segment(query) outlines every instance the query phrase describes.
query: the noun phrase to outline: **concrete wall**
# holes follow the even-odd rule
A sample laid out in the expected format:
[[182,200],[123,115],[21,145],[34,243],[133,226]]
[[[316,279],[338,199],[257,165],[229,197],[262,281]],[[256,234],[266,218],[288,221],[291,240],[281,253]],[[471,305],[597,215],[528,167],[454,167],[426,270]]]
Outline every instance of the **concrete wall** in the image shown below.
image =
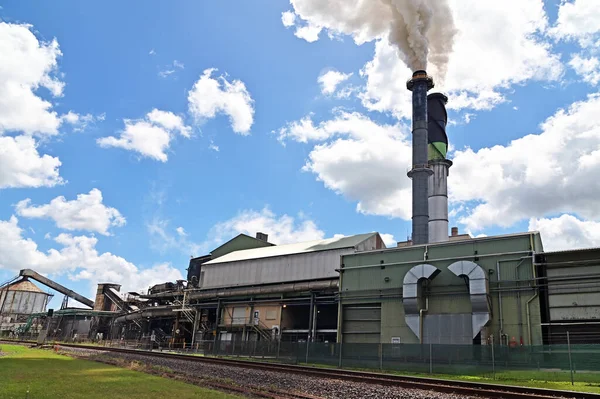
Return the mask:
[[[221,323],[227,326],[232,325],[242,326],[245,324],[252,324],[255,310],[259,312],[259,328],[266,328],[270,329],[274,326],[280,326],[281,322],[281,305],[269,305],[255,304],[254,306],[243,304],[237,304],[235,305],[228,305],[224,307],[223,316]],[[243,311],[239,310],[233,310],[236,309],[243,309]]]
[[[381,302],[381,342],[390,343],[393,337],[399,337],[403,343],[418,343],[419,339],[405,323],[402,297],[403,278],[413,266],[423,263],[431,264],[442,271],[429,284],[429,315],[470,313],[472,309],[468,287],[465,281],[446,269],[457,260],[466,258],[478,264],[488,274],[492,315],[491,320],[481,332],[482,344],[491,333],[498,343],[502,323],[502,333],[525,344],[529,344],[529,329],[527,325],[527,300],[535,298],[529,306],[532,344],[541,344],[540,312],[539,299],[530,284],[533,276],[533,265],[529,253],[532,248],[538,250],[541,242],[532,234],[524,234],[435,244],[361,253],[343,256],[342,261],[344,270],[341,280],[340,294],[343,304]],[[499,290],[507,291],[502,293],[503,319],[500,323]],[[497,271],[497,263],[500,262],[500,283]],[[420,303],[420,308],[424,308],[424,304]]]

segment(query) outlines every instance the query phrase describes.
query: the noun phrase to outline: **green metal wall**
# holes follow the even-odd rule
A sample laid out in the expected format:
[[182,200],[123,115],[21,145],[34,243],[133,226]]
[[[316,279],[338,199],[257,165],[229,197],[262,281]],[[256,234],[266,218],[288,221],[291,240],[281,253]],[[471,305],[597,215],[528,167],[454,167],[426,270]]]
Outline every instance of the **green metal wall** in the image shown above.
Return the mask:
[[[467,282],[446,269],[457,260],[470,260],[482,267],[488,274],[491,304],[491,320],[482,332],[482,342],[493,333],[495,342],[499,343],[500,327],[499,295],[502,296],[503,333],[519,342],[530,345],[527,312],[527,303],[530,299],[529,316],[531,328],[531,344],[541,344],[540,310],[539,299],[532,281],[533,273],[531,251],[541,251],[541,240],[538,233],[492,237],[400,248],[347,255],[342,257],[342,264],[340,294],[342,305],[376,302],[381,303],[381,342],[390,344],[392,337],[399,337],[402,343],[419,343],[418,339],[405,323],[402,299],[402,287],[405,274],[416,264],[429,263],[442,271],[429,285],[429,314],[454,313],[471,313],[471,306]],[[496,268],[500,265],[500,283]],[[520,304],[520,317],[518,310]]]

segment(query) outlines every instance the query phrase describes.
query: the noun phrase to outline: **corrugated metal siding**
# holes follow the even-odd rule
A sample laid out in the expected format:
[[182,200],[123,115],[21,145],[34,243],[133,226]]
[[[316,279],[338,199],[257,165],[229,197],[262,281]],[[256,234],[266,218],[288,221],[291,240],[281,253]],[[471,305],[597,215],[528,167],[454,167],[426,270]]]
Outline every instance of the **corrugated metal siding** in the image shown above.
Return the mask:
[[45,311],[46,302],[48,295],[43,293],[24,291],[2,291],[0,294],[0,306],[3,314],[30,314]]
[[348,343],[353,343],[357,342],[364,343],[379,343],[381,335],[381,303],[376,304],[362,305],[347,305],[343,306],[343,326],[342,330],[343,342]]
[[455,314],[440,314],[426,315],[423,321],[423,335],[424,343],[441,344],[460,344],[469,345],[473,343],[472,332],[472,320],[471,313],[457,313]]
[[242,285],[254,285],[327,278],[338,277],[338,273],[334,270],[340,267],[340,255],[352,253],[352,248],[341,249],[269,258],[248,260],[210,265],[204,265],[204,283],[202,288],[206,289],[211,288],[228,287]]
[[550,310],[550,318],[552,321],[571,320],[593,320],[600,319],[600,296],[598,292],[600,289],[600,281],[596,279],[591,279],[586,282],[578,282],[576,285],[569,281],[559,282],[552,282],[552,278],[583,276],[587,276],[591,274],[600,274],[600,265],[593,266],[576,266],[554,267],[547,269],[547,275],[550,281],[548,288],[548,302]]

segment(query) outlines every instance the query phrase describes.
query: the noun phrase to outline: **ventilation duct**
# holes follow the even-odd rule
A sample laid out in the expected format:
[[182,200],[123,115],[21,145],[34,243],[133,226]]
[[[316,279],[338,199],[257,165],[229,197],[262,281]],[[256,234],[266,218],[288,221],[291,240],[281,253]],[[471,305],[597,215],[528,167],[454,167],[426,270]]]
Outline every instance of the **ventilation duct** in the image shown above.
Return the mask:
[[470,261],[459,261],[450,265],[448,269],[453,272],[456,276],[468,278],[470,299],[472,307],[472,323],[473,339],[477,336],[481,330],[490,320],[490,307],[488,299],[489,293],[489,287],[487,275],[484,269],[475,263]]
[[429,279],[431,280],[437,276],[441,271],[434,266],[429,264],[420,264],[410,269],[404,277],[403,286],[403,303],[405,314],[405,322],[417,337],[421,338],[420,313],[418,298],[418,284],[421,279]]

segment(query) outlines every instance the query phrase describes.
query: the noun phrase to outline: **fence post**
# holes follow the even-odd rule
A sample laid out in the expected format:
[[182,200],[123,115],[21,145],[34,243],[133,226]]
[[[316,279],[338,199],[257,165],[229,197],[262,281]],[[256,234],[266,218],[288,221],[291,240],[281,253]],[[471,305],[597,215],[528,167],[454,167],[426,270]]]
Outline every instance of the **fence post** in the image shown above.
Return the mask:
[[339,344],[339,353],[338,368],[342,369],[342,352],[343,346],[341,341]]
[[433,373],[433,369],[432,352],[432,343],[430,343],[429,346],[429,362],[430,360],[429,369],[429,373],[431,374]]
[[492,365],[493,375],[493,379],[494,381],[496,376],[495,369],[495,359],[494,344],[494,340],[492,335],[491,351],[492,355]]
[[311,341],[307,340],[306,345],[306,357],[305,362],[308,366],[309,350],[310,342]]
[[277,349],[277,354],[276,358],[279,359],[280,355],[281,338],[281,336],[278,340]]
[[571,384],[574,385],[574,380],[572,362],[571,352],[570,339],[570,335],[568,330],[567,332],[567,337],[568,351],[570,370]]
[[381,342],[379,345],[379,369],[381,370],[384,368],[382,367],[383,361],[383,347]]

